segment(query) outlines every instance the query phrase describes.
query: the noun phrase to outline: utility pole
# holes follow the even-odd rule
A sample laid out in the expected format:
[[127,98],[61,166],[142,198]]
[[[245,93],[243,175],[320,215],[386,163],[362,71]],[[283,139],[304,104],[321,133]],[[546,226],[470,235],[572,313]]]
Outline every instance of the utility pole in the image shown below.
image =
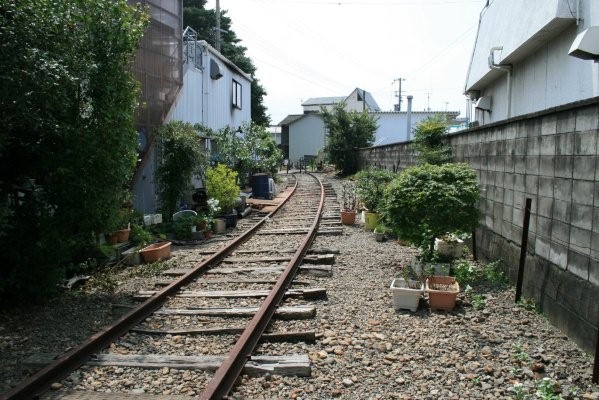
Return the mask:
[[216,0],[216,18],[215,39],[215,48],[219,53],[221,49],[220,36],[221,31],[220,26],[220,4],[219,0]]
[[399,86],[398,95],[397,93],[398,101],[397,107],[396,111],[401,111],[402,95],[402,88],[401,90],[402,85],[402,81],[406,81],[405,80],[404,78],[397,78],[395,79],[394,79],[393,83],[398,82]]
[[427,93],[427,111],[430,112],[430,94],[432,93],[428,92]]

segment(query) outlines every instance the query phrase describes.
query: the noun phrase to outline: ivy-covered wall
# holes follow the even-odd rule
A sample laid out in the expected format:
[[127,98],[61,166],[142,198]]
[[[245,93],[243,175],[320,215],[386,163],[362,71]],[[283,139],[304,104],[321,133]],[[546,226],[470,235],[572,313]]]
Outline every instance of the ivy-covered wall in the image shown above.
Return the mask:
[[[453,148],[454,160],[467,162],[476,170],[482,191],[480,205],[482,216],[480,225],[476,232],[478,256],[489,260],[503,259],[513,282],[516,280],[526,197],[532,199],[531,219],[524,279],[523,296],[534,299],[551,321],[584,348],[590,351],[594,350],[599,318],[599,97],[590,100],[571,104],[450,135],[450,142]],[[417,161],[407,142],[373,148],[360,149],[361,166],[374,165],[398,172]]]

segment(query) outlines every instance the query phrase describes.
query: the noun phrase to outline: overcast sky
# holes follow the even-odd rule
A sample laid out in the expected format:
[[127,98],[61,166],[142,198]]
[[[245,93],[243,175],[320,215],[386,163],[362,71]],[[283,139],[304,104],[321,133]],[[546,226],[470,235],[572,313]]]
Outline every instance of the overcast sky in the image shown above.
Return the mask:
[[[479,15],[487,0],[220,0],[220,8],[228,12],[234,30],[257,67],[257,76],[268,93],[265,102],[273,124],[278,124],[286,115],[302,113],[301,103],[311,97],[347,96],[357,87],[371,92],[383,111],[390,111],[397,102],[398,78],[402,78],[402,111],[407,109],[406,95],[414,95],[413,110],[420,111],[427,109],[460,111],[464,117],[466,102],[463,94],[465,80],[477,30]],[[215,8],[215,0],[208,0],[206,8]]]

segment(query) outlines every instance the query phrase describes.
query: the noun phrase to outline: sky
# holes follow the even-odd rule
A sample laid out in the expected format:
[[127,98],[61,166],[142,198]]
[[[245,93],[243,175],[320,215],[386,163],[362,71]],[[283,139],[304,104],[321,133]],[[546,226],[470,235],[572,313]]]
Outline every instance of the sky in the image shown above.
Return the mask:
[[[488,0],[224,0],[220,0],[220,6],[232,20],[232,28],[247,49],[246,53],[257,67],[256,75],[267,93],[264,101],[273,124],[278,124],[288,115],[302,113],[301,103],[312,97],[347,96],[357,87],[371,93],[383,111],[391,111],[398,101],[399,81],[402,89],[402,112],[407,109],[406,95],[413,95],[413,110],[458,111],[465,117],[466,99],[463,95],[466,77],[478,26],[479,15]],[[208,0],[205,8],[215,8],[215,0]]]

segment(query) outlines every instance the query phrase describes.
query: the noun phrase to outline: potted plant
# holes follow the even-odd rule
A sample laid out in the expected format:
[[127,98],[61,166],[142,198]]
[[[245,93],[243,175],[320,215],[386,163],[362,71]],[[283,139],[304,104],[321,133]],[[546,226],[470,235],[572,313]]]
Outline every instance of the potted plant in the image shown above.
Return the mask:
[[449,259],[458,259],[462,257],[464,245],[464,241],[455,233],[447,233],[435,239],[435,249],[440,255]]
[[431,309],[447,310],[448,311],[453,310],[459,290],[459,284],[454,277],[448,276],[432,276],[427,278],[426,283],[426,289],[429,299],[429,305]]
[[239,188],[236,182],[237,177],[237,173],[221,163],[216,166],[209,168],[206,172],[206,182],[205,180],[206,190],[209,198],[217,200],[221,211],[220,216],[226,219],[228,227],[234,227],[237,222],[237,214],[233,209],[239,197]]
[[350,181],[345,181],[342,186],[342,191],[343,207],[341,211],[341,220],[344,225],[350,225],[354,224],[357,212],[356,210],[357,198],[355,188],[355,184]]
[[384,225],[380,224],[378,224],[374,229],[375,240],[378,242],[383,242],[386,231],[386,227]]
[[471,232],[479,222],[479,212],[477,208],[479,197],[479,190],[476,180],[476,173],[466,164],[449,163],[441,165],[434,165],[426,164],[406,169],[395,179],[390,183],[385,192],[385,210],[387,222],[400,237],[419,245],[421,252],[420,262],[426,262],[435,261],[436,253],[434,249],[435,238],[442,236],[446,232]]
[[386,187],[396,175],[383,169],[370,168],[365,170],[361,171],[356,174],[356,190],[357,196],[367,210],[365,214],[365,230],[373,230],[381,217],[377,214],[380,202],[383,198],[383,194]]
[[417,309],[423,293],[425,284],[421,281],[413,279],[409,276],[409,268],[405,267],[402,270],[402,277],[393,279],[390,288],[392,292],[394,307],[396,310],[403,309],[408,309],[414,313]]

